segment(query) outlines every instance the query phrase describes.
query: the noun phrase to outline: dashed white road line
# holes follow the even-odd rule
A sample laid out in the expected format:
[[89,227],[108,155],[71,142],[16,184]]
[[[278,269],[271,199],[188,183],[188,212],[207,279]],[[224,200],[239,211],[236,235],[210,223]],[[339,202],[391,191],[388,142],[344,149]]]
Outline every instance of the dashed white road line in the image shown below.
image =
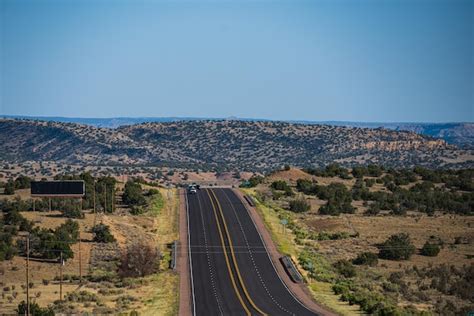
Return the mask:
[[264,288],[266,292],[271,299],[280,309],[286,313],[291,315],[295,315],[282,306],[281,305],[274,297],[270,292],[266,284],[263,279],[254,259],[252,250],[248,242],[248,240],[244,230],[242,224],[236,211],[234,206],[230,200],[225,190],[221,191],[224,192],[225,196],[229,203],[238,222],[241,231],[244,237],[247,249],[249,253],[252,264],[258,276],[260,282]]
[[205,251],[206,251],[207,260],[209,272],[210,274],[212,291],[217,303],[220,314],[223,315],[223,312],[219,297],[218,296],[215,284],[214,272],[212,271],[214,270],[211,261],[206,231],[205,226],[205,224],[202,212],[201,201],[199,197],[199,195],[197,195],[200,213],[202,228],[204,236]]

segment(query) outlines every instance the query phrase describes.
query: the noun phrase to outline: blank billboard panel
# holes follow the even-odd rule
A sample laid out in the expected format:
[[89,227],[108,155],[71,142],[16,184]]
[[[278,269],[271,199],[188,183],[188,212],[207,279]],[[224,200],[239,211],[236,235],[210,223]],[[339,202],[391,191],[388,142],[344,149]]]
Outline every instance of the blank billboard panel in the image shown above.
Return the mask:
[[31,182],[31,195],[34,196],[62,197],[80,197],[84,196],[85,192],[85,185],[84,181],[80,180],[81,181],[37,181]]

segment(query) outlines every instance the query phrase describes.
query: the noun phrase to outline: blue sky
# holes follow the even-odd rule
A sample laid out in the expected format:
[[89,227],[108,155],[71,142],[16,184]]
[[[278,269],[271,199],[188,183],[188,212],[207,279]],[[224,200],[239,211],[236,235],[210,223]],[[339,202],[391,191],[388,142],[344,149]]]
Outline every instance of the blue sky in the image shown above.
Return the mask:
[[167,1],[59,0],[49,1],[1,0],[0,114],[21,115],[92,117],[147,116],[247,117],[292,120],[412,121],[436,122],[457,121],[474,121],[474,1],[438,0],[266,1]]

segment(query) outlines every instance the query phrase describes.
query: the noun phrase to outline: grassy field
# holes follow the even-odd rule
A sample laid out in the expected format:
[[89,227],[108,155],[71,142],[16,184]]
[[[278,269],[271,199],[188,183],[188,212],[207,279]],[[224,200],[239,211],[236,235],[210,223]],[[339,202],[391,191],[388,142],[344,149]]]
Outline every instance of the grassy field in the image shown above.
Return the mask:
[[170,254],[167,245],[178,239],[178,212],[179,208],[178,193],[176,189],[164,189],[160,188],[160,195],[155,198],[151,205],[150,213],[154,214],[156,223],[156,233],[161,250],[164,255],[161,264],[163,271],[154,276],[151,281],[152,289],[148,296],[144,301],[144,305],[142,311],[144,315],[177,315],[179,299],[179,274],[168,270],[163,266],[169,264]]

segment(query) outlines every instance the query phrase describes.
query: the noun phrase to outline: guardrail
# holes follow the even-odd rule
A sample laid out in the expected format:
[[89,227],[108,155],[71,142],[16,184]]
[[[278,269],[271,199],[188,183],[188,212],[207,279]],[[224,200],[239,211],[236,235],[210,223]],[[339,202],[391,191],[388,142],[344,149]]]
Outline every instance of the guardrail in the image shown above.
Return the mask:
[[304,281],[302,276],[296,267],[291,257],[287,256],[284,256],[280,258],[280,260],[284,267],[286,271],[292,280],[292,281],[296,283],[300,283]]
[[251,207],[255,207],[255,205],[254,201],[252,197],[248,195],[244,195],[244,198]]
[[172,270],[176,270],[177,257],[178,241],[174,241],[171,246],[171,256],[170,267]]

